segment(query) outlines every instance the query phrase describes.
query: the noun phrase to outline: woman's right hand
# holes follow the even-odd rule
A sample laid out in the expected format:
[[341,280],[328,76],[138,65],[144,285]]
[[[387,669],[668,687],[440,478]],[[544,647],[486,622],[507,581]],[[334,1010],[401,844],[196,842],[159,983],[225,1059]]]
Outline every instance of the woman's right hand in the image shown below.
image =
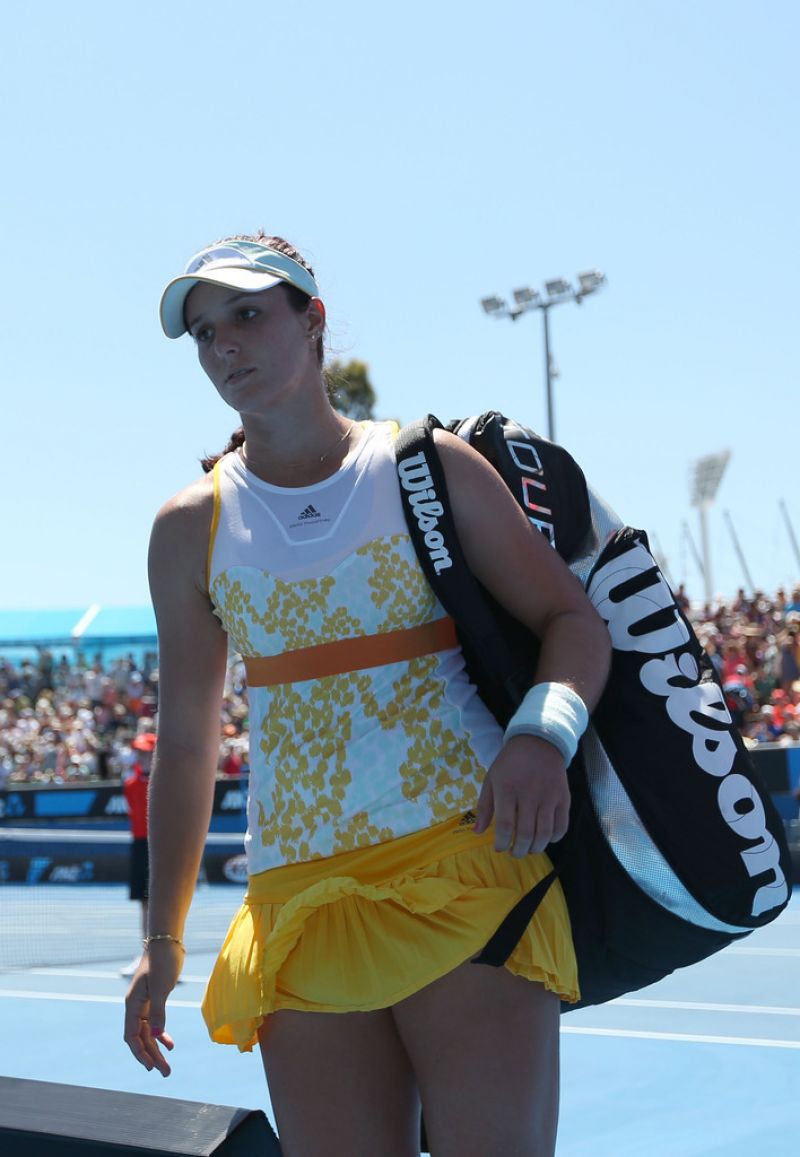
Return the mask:
[[136,1059],[150,1072],[155,1068],[166,1078],[172,1070],[158,1045],[171,1052],[175,1042],[165,1030],[167,998],[177,983],[183,966],[184,954],[182,946],[170,940],[152,941],[145,951],[127,993],[125,1003],[126,1008],[124,1039]]
[[495,852],[509,852],[516,857],[544,852],[549,843],[562,839],[567,830],[570,806],[570,792],[563,755],[544,738],[522,734],[505,743],[487,773],[479,797],[475,830],[479,834],[487,830],[494,817],[495,831]]
[[209,598],[206,581],[209,536],[214,510],[213,479],[209,476],[169,501],[157,515],[151,538],[149,564],[151,594],[158,624],[159,689],[158,736],[148,794],[149,893],[147,922],[154,934],[127,992],[124,1038],[136,1059],[148,1070],[167,1076],[171,1070],[162,1049],[171,1052],[174,1041],[165,1031],[167,998],[179,979],[184,955],[182,947],[168,936],[182,929],[194,894],[213,807],[215,777],[220,745],[220,714],[227,667],[228,640]]

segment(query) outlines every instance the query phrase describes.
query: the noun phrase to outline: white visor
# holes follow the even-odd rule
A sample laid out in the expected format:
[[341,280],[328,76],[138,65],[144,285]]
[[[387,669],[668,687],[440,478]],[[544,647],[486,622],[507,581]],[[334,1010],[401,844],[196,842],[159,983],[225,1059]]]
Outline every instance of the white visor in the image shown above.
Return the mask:
[[169,338],[178,338],[187,332],[184,310],[186,298],[197,283],[209,283],[244,292],[261,292],[281,283],[292,284],[310,297],[320,296],[317,284],[310,272],[302,265],[285,254],[258,243],[236,240],[209,247],[193,257],[188,264],[184,273],[170,281],[163,292],[160,305],[160,317],[163,330]]

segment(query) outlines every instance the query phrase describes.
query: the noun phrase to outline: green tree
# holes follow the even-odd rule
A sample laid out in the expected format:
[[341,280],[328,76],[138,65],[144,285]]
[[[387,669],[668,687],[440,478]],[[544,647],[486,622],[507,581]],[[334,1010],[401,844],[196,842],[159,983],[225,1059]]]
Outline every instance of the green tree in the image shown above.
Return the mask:
[[346,363],[334,358],[326,367],[325,374],[332,403],[336,409],[346,416],[357,421],[373,418],[376,395],[369,378],[368,365],[360,360],[352,360]]

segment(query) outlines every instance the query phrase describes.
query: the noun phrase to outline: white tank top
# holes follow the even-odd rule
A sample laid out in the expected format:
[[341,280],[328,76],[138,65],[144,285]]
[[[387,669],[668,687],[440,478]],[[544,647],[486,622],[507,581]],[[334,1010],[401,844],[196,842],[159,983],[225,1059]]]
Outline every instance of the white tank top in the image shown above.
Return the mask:
[[[466,676],[460,648],[452,645],[413,657],[336,669],[330,674],[314,673],[342,640],[381,644],[412,628],[419,632],[437,631],[447,625],[444,612],[423,575],[407,532],[399,494],[394,453],[394,423],[364,423],[362,437],[334,475],[311,487],[285,488],[268,484],[248,471],[239,453],[228,453],[215,467],[215,509],[209,553],[209,589],[216,612],[248,668],[251,767],[246,844],[249,874],[382,842],[422,830],[473,808],[484,773],[500,749],[501,731]],[[311,656],[311,669],[288,673],[284,663]]]

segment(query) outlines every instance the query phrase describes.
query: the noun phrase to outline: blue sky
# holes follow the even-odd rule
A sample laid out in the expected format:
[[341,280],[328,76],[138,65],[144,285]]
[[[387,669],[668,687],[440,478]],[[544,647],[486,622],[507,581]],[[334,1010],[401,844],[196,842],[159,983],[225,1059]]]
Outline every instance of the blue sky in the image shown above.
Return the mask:
[[430,410],[445,418],[496,407],[545,430],[543,359],[539,314],[511,323],[484,317],[479,298],[598,266],[609,286],[579,307],[569,303],[552,311],[557,436],[624,520],[653,532],[673,578],[700,598],[703,584],[682,534],[684,522],[699,542],[698,518],[688,499],[694,460],[727,448],[732,456],[709,518],[714,590],[731,595],[744,580],[723,515],[728,510],[756,585],[768,590],[800,579],[779,507],[782,498],[800,535],[797,440],[798,96],[796,65],[800,10],[793,2],[580,0],[380,5],[343,0],[336,4],[138,0],[137,4],[46,0],[7,10],[0,94],[3,149],[2,383],[5,400],[6,549],[0,575],[0,608],[147,602],[146,547],[153,516],[163,501],[198,474],[198,455],[219,448],[236,422],[199,371],[190,342],[165,340],[156,321],[160,289],[194,251],[223,234],[264,227],[289,238],[312,259],[328,306],[333,354],[368,361],[382,414],[408,420]]

